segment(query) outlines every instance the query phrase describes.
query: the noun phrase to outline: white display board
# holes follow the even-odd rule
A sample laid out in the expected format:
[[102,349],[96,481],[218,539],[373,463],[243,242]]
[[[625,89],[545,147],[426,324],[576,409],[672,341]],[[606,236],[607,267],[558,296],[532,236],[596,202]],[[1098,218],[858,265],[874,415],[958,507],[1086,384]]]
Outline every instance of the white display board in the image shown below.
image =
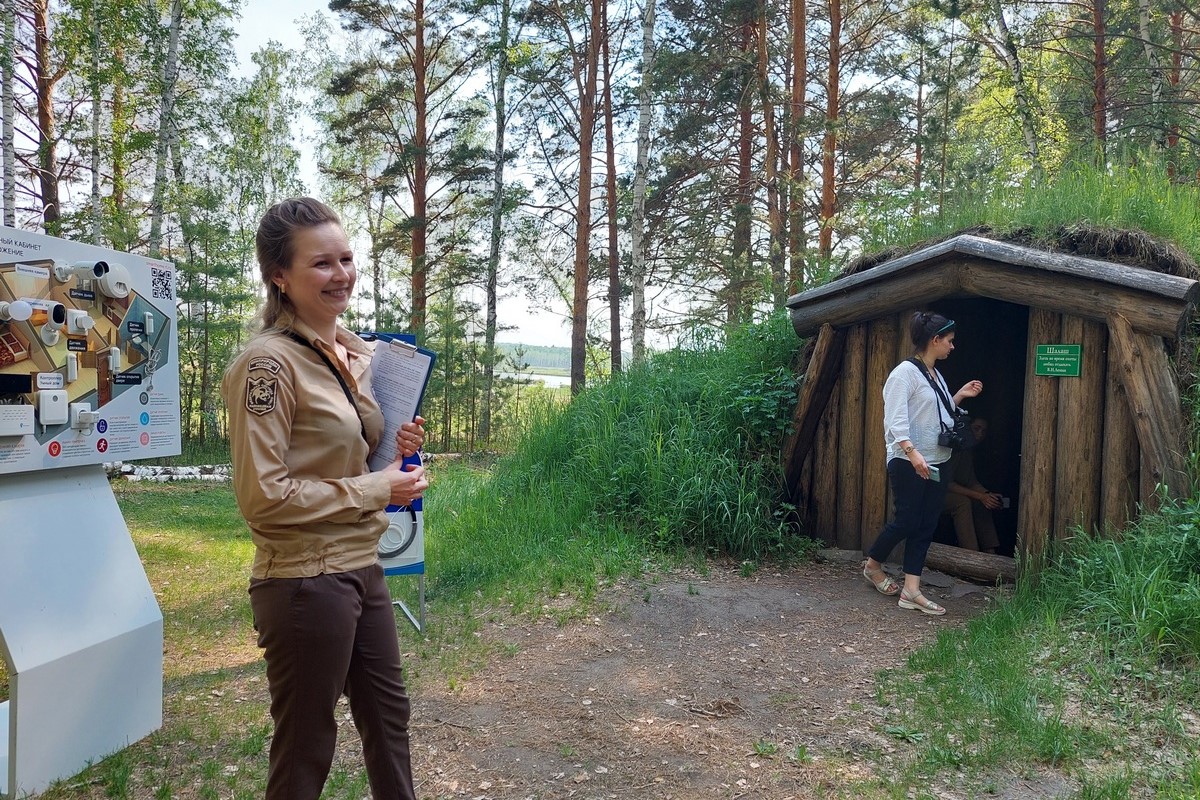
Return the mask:
[[172,264],[0,226],[0,475],[180,454],[181,450],[176,315],[176,274]]

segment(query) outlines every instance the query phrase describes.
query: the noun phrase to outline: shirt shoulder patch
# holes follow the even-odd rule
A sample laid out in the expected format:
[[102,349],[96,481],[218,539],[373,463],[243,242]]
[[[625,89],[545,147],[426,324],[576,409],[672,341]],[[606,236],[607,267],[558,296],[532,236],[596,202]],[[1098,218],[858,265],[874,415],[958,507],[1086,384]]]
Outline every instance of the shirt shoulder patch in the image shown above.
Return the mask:
[[247,380],[246,401],[246,407],[249,412],[261,416],[276,410],[277,384],[277,379],[269,377],[259,377],[249,376]]
[[273,374],[277,374],[281,368],[281,364],[273,358],[265,356],[260,356],[251,359],[247,366],[248,371],[261,370],[266,370]]

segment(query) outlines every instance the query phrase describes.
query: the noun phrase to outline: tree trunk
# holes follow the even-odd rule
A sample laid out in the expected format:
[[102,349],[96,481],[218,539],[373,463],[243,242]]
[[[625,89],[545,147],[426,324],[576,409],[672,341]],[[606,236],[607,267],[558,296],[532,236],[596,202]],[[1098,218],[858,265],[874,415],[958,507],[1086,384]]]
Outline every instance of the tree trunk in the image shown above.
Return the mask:
[[633,188],[633,206],[631,240],[631,280],[632,286],[631,307],[631,342],[633,363],[641,363],[645,358],[645,326],[646,322],[645,299],[645,202],[649,147],[649,134],[652,116],[650,78],[653,71],[655,0],[645,0],[642,29],[642,53],[641,82],[638,92],[639,105],[636,161]]
[[411,235],[412,263],[411,290],[412,294],[411,333],[416,336],[418,343],[424,343],[426,334],[427,270],[428,156],[428,70],[425,37],[424,0],[414,0],[413,86],[414,94],[415,134],[414,138],[415,158],[412,190],[413,204],[413,227]]
[[919,45],[917,92],[915,109],[916,127],[913,177],[914,192],[913,197],[913,217],[918,220],[922,217],[922,206],[923,158],[924,154],[923,145],[925,102],[924,82],[925,78],[925,44],[922,40]]
[[92,139],[90,148],[92,181],[91,194],[92,224],[92,244],[101,245],[101,206],[100,183],[100,141],[102,90],[100,80],[101,58],[100,54],[101,40],[101,28],[99,11],[96,7],[96,0],[92,2],[92,73],[89,80],[91,92],[92,115]]
[[174,124],[173,120],[176,82],[178,71],[178,48],[183,15],[182,0],[172,0],[167,54],[163,65],[155,177],[151,205],[151,226],[148,244],[148,251],[151,258],[159,258],[161,254],[161,245],[167,175],[167,167],[170,132]]
[[769,239],[768,261],[771,269],[773,299],[775,306],[780,307],[787,301],[788,277],[785,259],[785,235],[779,188],[778,170],[779,152],[775,119],[775,112],[768,69],[767,30],[768,32],[767,8],[765,2],[760,8],[760,15],[756,22],[757,44],[757,73],[763,117],[763,132],[765,140],[764,173],[766,192]]
[[576,212],[571,349],[571,391],[573,396],[578,394],[586,387],[586,347],[589,271],[589,244],[591,228],[591,206],[592,158],[595,129],[595,103],[597,88],[600,37],[604,34],[601,28],[601,4],[606,0],[590,0],[590,23],[584,58],[575,58],[575,80],[580,93],[580,126],[579,181]]
[[835,161],[840,99],[840,73],[842,14],[841,0],[829,0],[830,33],[825,130],[822,151],[822,183],[820,213],[819,251],[822,258],[827,259],[832,255],[832,239],[834,219],[837,209],[837,193]]
[[508,56],[511,0],[501,0],[496,62],[496,74],[494,88],[494,108],[493,187],[489,254],[485,284],[486,295],[483,390],[478,437],[486,446],[490,439],[491,406],[495,369],[495,345],[498,323],[497,307],[498,277],[502,231],[504,190],[505,141],[507,117],[506,100],[507,82],[511,73],[511,67]]
[[15,107],[14,98],[14,64],[16,15],[15,0],[5,0],[3,11],[3,46],[0,50],[0,79],[3,83],[2,118],[2,149],[4,190],[3,195],[3,224],[9,227],[15,227],[15,165],[14,124]]
[[946,175],[948,160],[948,143],[950,132],[951,88],[953,84],[954,68],[953,62],[956,39],[955,34],[956,24],[953,19],[949,22],[950,38],[950,46],[947,63],[941,123],[941,134],[939,171],[938,212],[939,219],[944,215],[946,188]]
[[[177,125],[173,119],[168,131],[168,148],[171,155],[173,175],[175,185],[182,188],[188,184]],[[186,202],[180,204],[179,213],[182,237],[184,245],[184,256],[189,267],[196,263],[195,242],[195,228],[190,205]]]
[[114,249],[124,251],[132,248],[132,243],[128,238],[124,222],[127,166],[125,162],[126,152],[126,132],[129,124],[125,118],[126,110],[124,78],[124,47],[118,43],[114,47],[113,56],[115,67],[113,80],[111,84],[111,169],[111,189],[110,200],[113,220],[111,244]]
[[[1152,145],[1155,150],[1167,147],[1169,125],[1165,124],[1164,101],[1167,90],[1168,77],[1158,56],[1158,47],[1154,40],[1151,22],[1152,10],[1150,0],[1138,0],[1138,23],[1139,35],[1149,70],[1149,102],[1153,125],[1155,132]],[[1102,5],[1106,0],[1094,0],[1096,5]]]
[[1169,21],[1171,34],[1171,68],[1168,79],[1171,90],[1172,110],[1168,127],[1167,143],[1168,153],[1168,174],[1173,180],[1176,175],[1180,134],[1179,114],[1178,110],[1179,90],[1182,72],[1183,36],[1183,11],[1177,8],[1170,13]]
[[1093,0],[1092,5],[1093,40],[1093,129],[1099,165],[1103,165],[1106,151],[1108,100],[1107,93],[1106,22],[1105,18],[1106,0]]
[[619,269],[616,168],[612,98],[612,78],[607,11],[607,3],[605,3],[604,33],[602,46],[604,81],[604,123],[606,142],[606,185],[608,224],[608,293],[610,324],[610,363],[612,375],[622,371],[622,345],[620,309],[621,303],[621,289]]
[[[747,305],[745,295],[751,270],[752,209],[754,196],[754,178],[752,168],[752,156],[757,132],[753,122],[753,85],[756,80],[756,72],[750,65],[744,68],[738,112],[738,158],[733,217],[734,223],[730,269],[728,283],[725,289],[726,323],[731,328],[743,321]],[[740,47],[744,64],[752,65],[756,53],[754,17],[747,11],[741,29]]]
[[37,94],[38,149],[37,158],[43,221],[45,232],[50,235],[58,235],[61,212],[58,182],[58,165],[53,98],[54,88],[58,80],[50,63],[49,0],[33,0],[32,6],[35,36],[36,88]]
[[1034,106],[1024,79],[1023,65],[1016,47],[1016,43],[1008,27],[1000,0],[993,0],[992,5],[1000,40],[992,46],[1008,69],[1014,86],[1015,108],[1020,122],[1032,175],[1036,178],[1042,176],[1043,168],[1040,162],[1040,153],[1036,129],[1036,120],[1034,114]]
[[788,247],[790,258],[789,272],[790,280],[789,292],[799,292],[805,284],[805,242],[803,216],[804,165],[803,145],[807,80],[806,23],[806,0],[791,0],[792,51],[793,69],[789,121],[789,177],[787,222],[789,235]]

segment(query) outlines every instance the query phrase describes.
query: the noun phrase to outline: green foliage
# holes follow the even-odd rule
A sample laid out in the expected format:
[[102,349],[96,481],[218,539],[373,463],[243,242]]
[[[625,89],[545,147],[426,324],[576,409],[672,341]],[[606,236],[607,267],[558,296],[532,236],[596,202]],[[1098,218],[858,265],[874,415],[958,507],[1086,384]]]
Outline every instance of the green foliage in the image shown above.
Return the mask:
[[570,524],[578,529],[624,529],[667,551],[683,547],[747,557],[781,553],[795,545],[778,516],[782,492],[778,463],[779,447],[788,425],[797,387],[790,366],[798,343],[783,314],[766,324],[744,328],[731,335],[726,345],[665,353],[580,395],[562,412],[551,411],[531,431],[516,453],[498,464],[488,494],[513,498],[540,497],[548,523],[558,525],[571,513]]
[[104,787],[105,796],[114,800],[120,800],[129,797],[129,780],[133,770],[133,765],[129,756],[124,750],[104,760],[100,766],[100,771]]
[[1164,164],[1143,159],[1131,159],[1102,168],[1086,163],[1072,163],[1042,181],[999,186],[988,190],[965,191],[948,200],[939,214],[920,217],[898,214],[884,217],[867,226],[863,241],[864,252],[918,243],[968,228],[986,226],[1001,235],[1022,231],[1034,238],[1050,238],[1059,229],[1081,223],[1101,227],[1139,230],[1178,245],[1195,259],[1200,259],[1200,187],[1172,182]]
[[756,755],[763,757],[769,757],[775,755],[778,750],[778,745],[774,742],[764,739],[759,739],[753,743],[753,750]]

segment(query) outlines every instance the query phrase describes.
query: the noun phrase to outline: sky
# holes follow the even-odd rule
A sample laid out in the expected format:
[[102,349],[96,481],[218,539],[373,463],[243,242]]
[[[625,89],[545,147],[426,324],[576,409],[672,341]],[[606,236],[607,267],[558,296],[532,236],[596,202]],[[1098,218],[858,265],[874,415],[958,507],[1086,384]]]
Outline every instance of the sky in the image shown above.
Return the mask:
[[[328,0],[246,0],[241,11],[241,19],[234,24],[237,35],[235,47],[243,73],[248,75],[252,69],[251,55],[272,40],[292,49],[298,49],[305,44],[296,21],[319,11],[328,14]],[[528,305],[522,296],[501,298],[498,314],[501,326],[513,325],[516,329],[499,333],[497,341],[565,347],[570,347],[570,325],[562,316],[542,312]],[[302,141],[298,143],[302,153],[302,178],[311,191],[317,192],[315,164],[307,145]],[[481,292],[474,300],[482,305],[483,297]],[[607,313],[597,306],[592,314]]]

